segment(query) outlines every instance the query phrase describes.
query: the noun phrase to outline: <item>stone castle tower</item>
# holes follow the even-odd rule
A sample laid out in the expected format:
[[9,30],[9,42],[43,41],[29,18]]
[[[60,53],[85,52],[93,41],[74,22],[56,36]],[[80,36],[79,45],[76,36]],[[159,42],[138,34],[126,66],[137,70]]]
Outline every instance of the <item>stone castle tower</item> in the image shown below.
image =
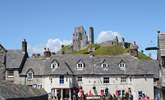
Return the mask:
[[80,27],[75,27],[73,35],[73,51],[79,51],[80,49],[85,47],[89,44],[94,44],[94,31],[93,27],[90,27],[89,30],[88,36],[83,26],[78,26]]
[[93,27],[89,27],[89,34],[88,38],[89,44],[94,44],[94,28]]

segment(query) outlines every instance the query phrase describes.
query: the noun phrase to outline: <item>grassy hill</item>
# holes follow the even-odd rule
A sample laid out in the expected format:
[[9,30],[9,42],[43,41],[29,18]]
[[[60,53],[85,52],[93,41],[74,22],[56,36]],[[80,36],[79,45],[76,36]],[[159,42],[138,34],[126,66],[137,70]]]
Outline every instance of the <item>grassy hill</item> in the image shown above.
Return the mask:
[[[89,46],[78,51],[71,52],[73,50],[70,49],[72,49],[71,46],[64,46],[63,50],[67,53],[68,52],[70,52],[70,53],[71,54],[89,54],[88,49],[91,48],[95,48],[94,52],[92,53],[95,55],[110,55],[112,56],[125,54],[129,52],[129,48],[124,48],[119,45],[112,45],[106,46],[102,46],[98,44],[93,44],[95,45],[89,45]],[[140,52],[139,53],[137,58],[141,60],[151,60],[151,58],[144,54]]]

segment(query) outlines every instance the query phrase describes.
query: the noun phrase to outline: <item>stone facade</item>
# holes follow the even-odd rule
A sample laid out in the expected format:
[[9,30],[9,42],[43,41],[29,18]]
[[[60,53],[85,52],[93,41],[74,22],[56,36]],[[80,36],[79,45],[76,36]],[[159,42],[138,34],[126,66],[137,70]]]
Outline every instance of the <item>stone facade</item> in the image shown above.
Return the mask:
[[159,87],[160,91],[160,93],[159,91],[157,96],[160,96],[161,98],[161,100],[164,100],[165,98],[165,88],[164,90],[165,86],[165,32],[161,32],[159,31],[157,32],[158,34],[158,59],[160,66],[160,70],[161,68],[160,73],[160,85],[159,83],[160,89]]

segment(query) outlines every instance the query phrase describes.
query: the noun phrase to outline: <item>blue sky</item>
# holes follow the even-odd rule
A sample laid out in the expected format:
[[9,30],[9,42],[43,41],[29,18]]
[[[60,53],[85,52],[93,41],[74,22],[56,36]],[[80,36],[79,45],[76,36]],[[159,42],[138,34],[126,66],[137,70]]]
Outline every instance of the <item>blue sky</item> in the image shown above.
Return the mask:
[[87,31],[89,26],[93,26],[95,29],[95,34],[96,42],[98,37],[101,32],[108,32],[110,31],[120,33],[121,36],[125,37],[126,40],[131,42],[136,41],[139,46],[141,50],[148,46],[156,45],[157,43],[156,38],[157,40],[157,35],[156,30],[165,31],[165,22],[164,18],[165,18],[164,8],[165,0],[0,0],[0,43],[3,44],[5,48],[11,48],[13,49],[21,47],[21,42],[25,37],[28,42],[30,48],[39,49],[38,51],[45,46],[47,46],[49,42],[54,41],[54,42],[58,41],[59,42],[64,41],[66,42],[71,40],[73,31],[75,26],[83,25]]

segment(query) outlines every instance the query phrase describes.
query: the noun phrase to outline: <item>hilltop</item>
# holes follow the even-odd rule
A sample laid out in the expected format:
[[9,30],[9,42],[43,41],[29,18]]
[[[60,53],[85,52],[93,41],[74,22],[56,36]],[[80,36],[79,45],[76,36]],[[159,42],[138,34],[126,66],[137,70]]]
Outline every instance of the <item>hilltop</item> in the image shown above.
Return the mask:
[[[60,50],[63,51],[65,53],[73,54],[77,55],[82,54],[87,55],[85,54],[89,54],[90,50],[90,48],[94,49],[91,51],[93,51],[92,54],[96,56],[99,55],[108,55],[113,56],[125,54],[129,53],[130,47],[128,48],[124,48],[120,45],[107,45],[95,44],[93,45],[88,45],[88,46],[84,48],[79,50],[80,51],[72,51],[72,46],[70,45],[62,46],[64,47]],[[150,60],[152,59],[143,53],[142,52],[138,52],[138,54],[137,58],[141,60]]]

